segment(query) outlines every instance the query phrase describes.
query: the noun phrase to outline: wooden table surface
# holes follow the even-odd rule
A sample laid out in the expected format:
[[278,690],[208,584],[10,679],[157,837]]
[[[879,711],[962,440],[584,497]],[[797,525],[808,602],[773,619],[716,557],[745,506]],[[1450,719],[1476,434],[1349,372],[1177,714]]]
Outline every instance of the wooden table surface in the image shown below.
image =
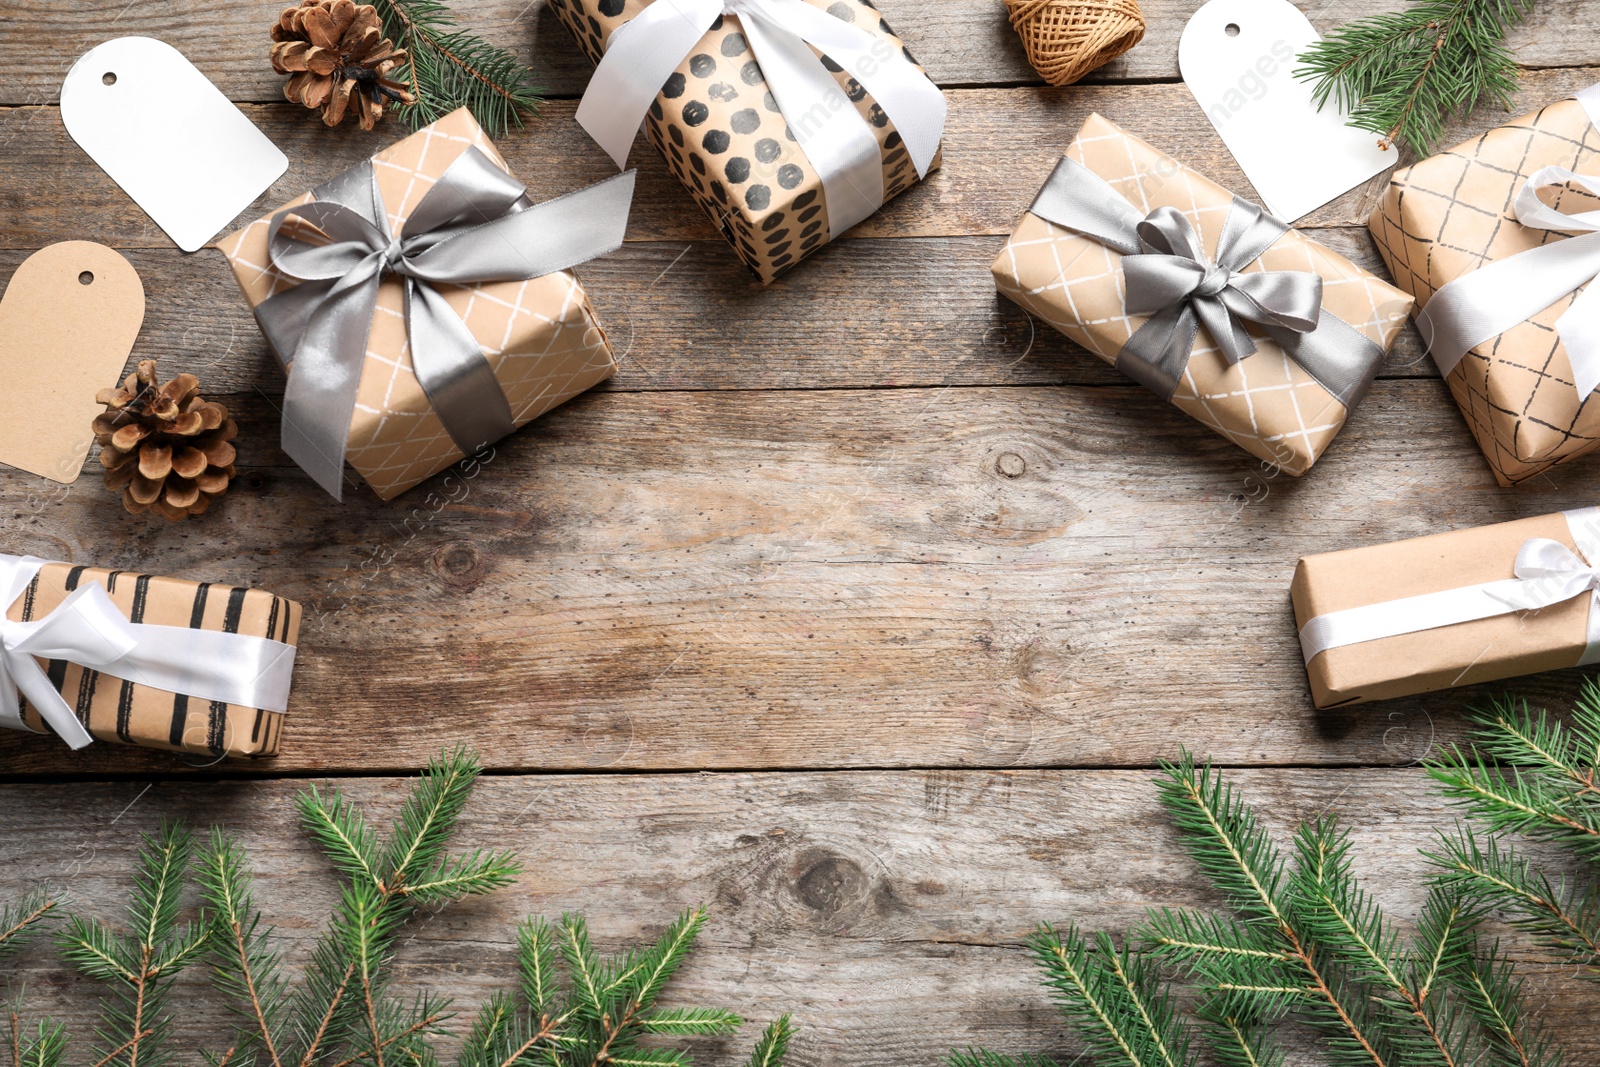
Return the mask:
[[[89,910],[107,914],[123,900],[134,833],[175,814],[239,827],[256,858],[268,911],[302,956],[334,896],[327,869],[296,830],[290,800],[307,779],[331,776],[379,815],[393,810],[405,777],[450,741],[471,743],[489,767],[461,840],[523,849],[530,869],[515,889],[426,921],[401,954],[405,983],[453,992],[470,1008],[507,972],[516,917],[582,907],[606,944],[648,934],[687,903],[709,903],[713,920],[676,994],[766,1018],[797,1013],[795,1064],[932,1065],[952,1046],[1071,1050],[1018,940],[1042,918],[1120,930],[1150,905],[1216,904],[1158,816],[1150,770],[1185,744],[1229,767],[1277,828],[1331,809],[1355,826],[1358,868],[1399,918],[1417,914],[1428,832],[1451,817],[1415,764],[1460,737],[1469,690],[1318,714],[1310,706],[1286,592],[1297,556],[1588,505],[1600,462],[1580,462],[1513,491],[1498,488],[1411,329],[1327,458],[1301,481],[1272,473],[995,296],[987,265],[1081,120],[1096,110],[1242,193],[1249,185],[1177,78],[1176,43],[1194,0],[1145,0],[1147,39],[1078,88],[1041,88],[995,0],[879,0],[951,101],[943,170],[769,288],[759,287],[645,145],[629,243],[579,271],[623,357],[617,378],[506,440],[459,501],[439,507],[423,488],[386,505],[362,491],[336,506],[276,448],[280,378],[219,253],[182,254],[68,138],[56,107],[61,79],[77,54],[111,36],[148,33],[176,44],[288,153],[291,166],[247,218],[334,174],[393,139],[396,129],[331,131],[282,99],[265,52],[280,0],[19,0],[0,14],[0,279],[45,243],[88,238],[121,248],[143,276],[149,309],[135,354],[196,375],[240,416],[242,478],[209,515],[177,525],[125,515],[92,471],[68,488],[0,468],[0,550],[265,588],[307,605],[292,718],[276,761],[220,764],[98,743],[80,755],[47,738],[0,735],[0,899],[43,877],[68,883]],[[551,95],[537,118],[499,142],[515,171],[538,192],[561,193],[613,172],[572,118],[589,66],[539,0],[459,0],[467,23],[532,62]],[[1515,37],[1527,109],[1600,78],[1600,0],[1542,4]],[[1599,1000],[1519,942],[1539,1007],[1582,1063],[1600,1061]],[[87,1038],[91,997],[48,950],[32,948],[17,965],[33,1012],[58,1012]],[[1363,224],[1383,185],[1379,178],[1304,219],[1320,240],[1382,273]],[[1319,29],[1402,1],[1302,3]],[[1579,683],[1571,671],[1527,680],[1522,690],[1560,705]],[[199,1040],[212,1019],[200,992],[179,1036]],[[704,1047],[703,1064],[732,1064],[745,1041]],[[1487,110],[1453,126],[1453,138],[1494,124]]]

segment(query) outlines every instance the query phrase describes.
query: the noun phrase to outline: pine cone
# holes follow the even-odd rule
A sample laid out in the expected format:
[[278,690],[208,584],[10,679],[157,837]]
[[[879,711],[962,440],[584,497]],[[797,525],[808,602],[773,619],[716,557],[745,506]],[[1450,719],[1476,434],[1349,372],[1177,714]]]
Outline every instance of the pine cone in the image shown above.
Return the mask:
[[374,6],[354,4],[353,0],[303,0],[298,6],[285,9],[272,31],[271,61],[277,72],[291,75],[283,90],[287,99],[321,111],[325,125],[336,126],[353,110],[362,129],[371,130],[382,116],[386,100],[408,105],[417,101],[403,84],[388,79],[387,74],[408,62],[408,55],[383,36],[381,20]]
[[238,429],[224,406],[198,396],[198,378],[184,373],[163,385],[157,382],[155,360],[143,360],[119,388],[102,389],[95,399],[108,407],[92,424],[101,452],[105,486],[121,493],[126,509],[133,514],[153,510],[172,521],[206,511],[212,500],[224,493],[236,473],[234,440]]

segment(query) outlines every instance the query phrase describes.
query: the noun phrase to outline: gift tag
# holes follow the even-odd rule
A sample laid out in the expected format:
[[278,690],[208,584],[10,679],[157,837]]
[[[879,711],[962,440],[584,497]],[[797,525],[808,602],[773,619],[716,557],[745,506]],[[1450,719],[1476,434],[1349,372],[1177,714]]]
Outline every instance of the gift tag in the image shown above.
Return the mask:
[[115,250],[93,242],[71,241],[51,245],[29,256],[16,270],[0,301],[0,397],[0,462],[65,484],[77,479],[94,439],[89,424],[104,409],[94,398],[99,390],[116,384],[142,325],[145,304],[142,282],[132,266]]
[[1179,60],[1182,77],[1271,213],[1290,223],[1398,162],[1397,150],[1379,147],[1377,134],[1346,126],[1346,114],[1331,102],[1319,112],[1312,98],[1312,83],[1293,77],[1300,53],[1320,38],[1305,15],[1286,0],[1210,0],[1190,18],[1180,39]]
[[123,37],[101,44],[81,56],[65,77],[61,94],[61,115],[68,132],[96,163],[186,252],[201,248],[287,170],[287,158],[196,68],[174,47],[149,37]]

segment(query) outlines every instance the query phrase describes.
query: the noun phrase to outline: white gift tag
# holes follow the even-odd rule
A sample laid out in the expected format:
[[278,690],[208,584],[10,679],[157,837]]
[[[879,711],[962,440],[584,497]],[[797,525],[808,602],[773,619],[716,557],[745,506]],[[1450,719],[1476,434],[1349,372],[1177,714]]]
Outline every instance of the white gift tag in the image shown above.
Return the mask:
[[61,118],[74,140],[185,252],[200,249],[287,170],[287,159],[260,130],[175,48],[149,37],[125,37],[105,42],[82,55],[67,74],[61,92]]
[[1272,214],[1290,223],[1396,163],[1398,151],[1380,147],[1378,135],[1346,126],[1346,115],[1331,102],[1319,112],[1312,98],[1312,83],[1293,77],[1300,53],[1320,38],[1305,15],[1286,0],[1210,0],[1189,19],[1179,42],[1179,64],[1184,81]]

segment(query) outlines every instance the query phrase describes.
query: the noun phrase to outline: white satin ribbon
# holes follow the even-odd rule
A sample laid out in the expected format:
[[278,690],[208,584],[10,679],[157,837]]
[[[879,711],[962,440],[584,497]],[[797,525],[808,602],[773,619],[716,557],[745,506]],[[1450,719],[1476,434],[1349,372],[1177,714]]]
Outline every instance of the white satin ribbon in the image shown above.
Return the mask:
[[1299,633],[1305,663],[1329,649],[1444,627],[1477,620],[1553,606],[1586,594],[1591,595],[1585,649],[1576,666],[1600,662],[1600,553],[1600,510],[1592,507],[1563,512],[1578,552],[1551,538],[1531,538],[1520,547],[1513,565],[1514,578],[1472,585],[1322,614],[1308,621]]
[[[129,622],[99,583],[93,582],[79,587],[43,619],[17,623],[0,616],[0,728],[30,730],[22,716],[19,694],[27,699],[50,728],[76,750],[94,740],[50,680],[37,659],[64,660],[107,675],[189,697],[278,712],[286,710],[296,649],[294,645],[250,635]],[[34,557],[0,556],[0,611],[10,607],[48,561]]]
[[[1469,350],[1535,315],[1581,286],[1589,285],[1555,323],[1569,358],[1578,395],[1585,398],[1600,385],[1600,286],[1591,284],[1600,273],[1600,210],[1566,214],[1546,205],[1539,197],[1539,190],[1574,185],[1600,196],[1600,177],[1577,174],[1567,168],[1550,166],[1531,174],[1518,192],[1512,210],[1519,223],[1532,229],[1583,234],[1533,248],[1483,266],[1440,287],[1415,319],[1420,333],[1443,376],[1449,374]],[[1599,83],[1574,94],[1595,126],[1600,126],[1600,87]]]
[[613,33],[576,112],[576,119],[622,169],[641,123],[663,85],[722,15],[735,15],[791,132],[823,182],[832,239],[878,211],[885,199],[880,146],[873,131],[814,51],[813,46],[854,77],[881,107],[902,138],[919,177],[926,177],[942,138],[947,107],[941,91],[901,52],[877,37],[800,0],[656,0]]

